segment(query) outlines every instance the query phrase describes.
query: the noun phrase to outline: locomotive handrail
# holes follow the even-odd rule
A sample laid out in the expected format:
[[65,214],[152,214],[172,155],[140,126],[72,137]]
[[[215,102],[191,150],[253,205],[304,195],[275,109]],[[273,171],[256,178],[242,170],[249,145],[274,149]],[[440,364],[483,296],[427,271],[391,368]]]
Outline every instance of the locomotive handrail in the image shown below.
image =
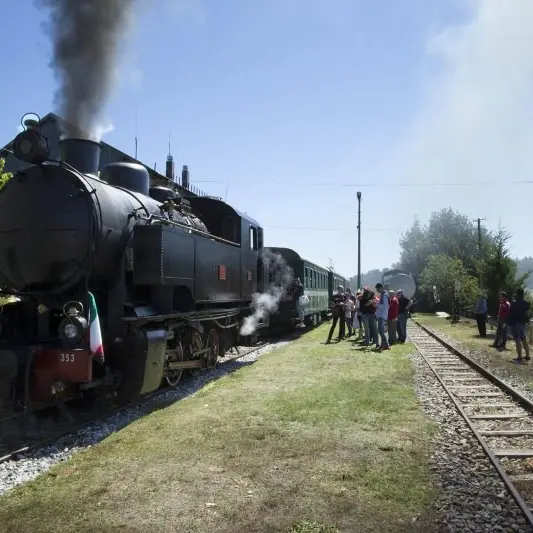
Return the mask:
[[225,309],[216,311],[211,310],[187,312],[182,312],[169,314],[134,317],[122,317],[122,321],[127,323],[150,322],[160,322],[165,320],[180,319],[187,319],[199,321],[209,320],[213,320],[235,316],[240,312],[241,308],[233,308],[229,309]]
[[241,247],[241,244],[236,242],[227,240],[211,233],[205,232],[196,228],[192,226],[188,226],[184,224],[156,215],[151,214],[147,220],[150,225],[152,218],[160,222],[177,226],[184,229],[189,230],[198,234],[204,236],[208,237],[223,243],[238,247]]

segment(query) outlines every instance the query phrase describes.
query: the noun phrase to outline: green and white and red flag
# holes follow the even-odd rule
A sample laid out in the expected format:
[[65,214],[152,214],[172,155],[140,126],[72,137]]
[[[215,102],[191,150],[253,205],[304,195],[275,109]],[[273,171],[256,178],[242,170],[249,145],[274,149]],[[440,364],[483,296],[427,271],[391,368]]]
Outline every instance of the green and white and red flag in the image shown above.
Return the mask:
[[88,295],[89,305],[89,319],[90,329],[89,333],[90,339],[90,350],[93,357],[99,357],[103,363],[104,359],[104,354],[101,329],[95,299],[93,294],[89,291]]

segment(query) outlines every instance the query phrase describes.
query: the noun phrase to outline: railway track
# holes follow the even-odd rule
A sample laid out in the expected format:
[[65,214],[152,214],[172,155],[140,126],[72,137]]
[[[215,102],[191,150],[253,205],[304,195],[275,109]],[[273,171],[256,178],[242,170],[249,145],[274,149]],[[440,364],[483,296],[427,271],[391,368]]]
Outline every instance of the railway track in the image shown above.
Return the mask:
[[533,526],[533,402],[528,398],[442,338],[435,332],[414,321],[408,328],[409,337],[466,422],[495,468],[510,494],[516,502],[530,526]]
[[[51,423],[51,427],[44,431],[44,435],[29,439],[20,440],[8,445],[0,445],[0,464],[26,456],[37,450],[50,446],[64,438],[77,433],[104,419],[120,412],[150,403],[157,403],[157,409],[173,403],[175,399],[164,400],[165,395],[173,388],[165,387],[159,390],[127,404],[118,407],[114,406],[97,412],[92,412],[88,410],[79,411],[73,410],[72,414],[78,421],[71,424],[63,420]],[[267,346],[273,342],[281,342],[292,339],[293,335],[274,341],[260,341],[254,346],[243,351],[239,349],[229,351],[224,358],[218,360],[217,368],[223,367],[229,363],[243,358]],[[180,385],[185,385],[187,381],[196,376],[187,376],[179,382],[175,389],[179,389]],[[207,376],[214,369],[206,371]],[[50,419],[43,419],[50,424]]]

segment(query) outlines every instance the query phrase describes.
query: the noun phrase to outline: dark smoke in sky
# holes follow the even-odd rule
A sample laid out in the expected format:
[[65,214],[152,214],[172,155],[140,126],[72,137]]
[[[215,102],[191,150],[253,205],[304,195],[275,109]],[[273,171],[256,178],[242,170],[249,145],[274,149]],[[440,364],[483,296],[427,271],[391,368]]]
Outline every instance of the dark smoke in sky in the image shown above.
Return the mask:
[[[85,135],[99,141],[102,130],[101,115],[115,84],[119,45],[133,21],[133,13],[136,0],[36,0],[38,7],[48,11],[53,49],[51,64],[60,82],[56,95],[56,104],[59,108],[59,113],[71,126],[65,125],[67,129],[64,133],[69,136]],[[72,125],[78,130],[72,132]]]

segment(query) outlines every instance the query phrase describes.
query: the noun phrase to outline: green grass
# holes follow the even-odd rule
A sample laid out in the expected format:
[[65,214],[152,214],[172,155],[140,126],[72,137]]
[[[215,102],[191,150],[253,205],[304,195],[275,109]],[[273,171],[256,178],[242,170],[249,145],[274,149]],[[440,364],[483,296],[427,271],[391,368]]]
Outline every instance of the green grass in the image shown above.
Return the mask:
[[512,364],[511,361],[516,355],[514,341],[509,336],[507,344],[508,350],[501,352],[489,346],[494,342],[494,337],[496,330],[496,326],[492,331],[489,325],[487,325],[487,338],[480,338],[478,333],[476,321],[473,319],[461,319],[457,324],[452,324],[450,320],[439,318],[433,315],[416,314],[415,319],[421,323],[445,334],[453,338],[467,348],[471,350],[479,352],[485,355],[489,358],[489,366],[493,369],[502,370],[510,375],[516,375],[525,380],[530,390],[533,390],[533,378],[531,369],[531,365],[523,366]]
[[323,346],[328,326],[322,326],[295,342],[226,377],[210,384],[191,398],[154,413],[106,439],[101,444],[56,467],[43,476],[0,497],[0,532],[96,532],[146,533],[155,532],[264,533],[431,532],[431,506],[434,496],[428,464],[428,438],[434,429],[419,410],[412,388],[412,370],[408,357],[410,345],[396,346],[391,351],[379,354],[355,350],[349,342]]

